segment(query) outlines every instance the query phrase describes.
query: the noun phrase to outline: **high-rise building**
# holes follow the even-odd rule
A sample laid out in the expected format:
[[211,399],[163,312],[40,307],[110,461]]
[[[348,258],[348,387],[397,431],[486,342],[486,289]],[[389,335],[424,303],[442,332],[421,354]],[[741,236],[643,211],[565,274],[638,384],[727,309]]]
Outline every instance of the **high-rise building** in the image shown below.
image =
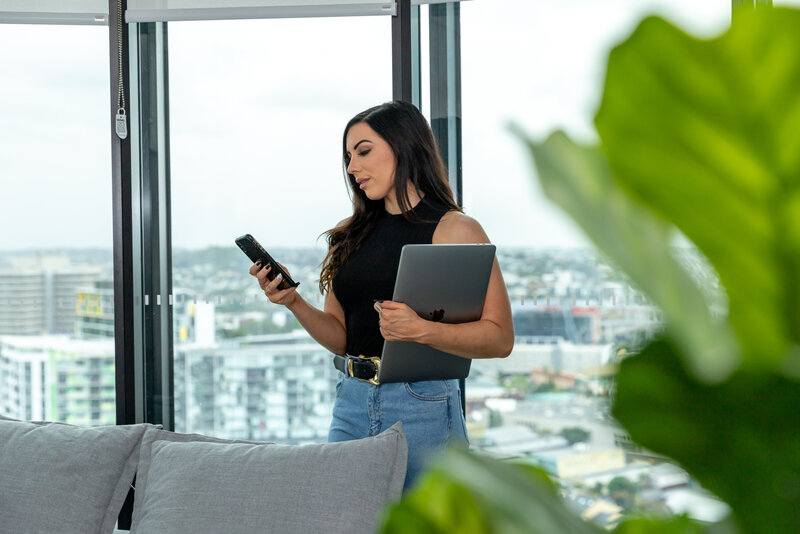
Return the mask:
[[37,335],[45,332],[45,316],[44,312],[45,290],[43,277],[41,271],[31,272],[19,269],[0,270],[0,335]]
[[174,369],[176,431],[193,432],[229,438],[275,441],[283,443],[296,443],[326,440],[338,373],[331,363],[331,355],[316,343],[303,331],[287,334],[253,336],[214,345],[187,343],[176,345]]
[[80,287],[93,285],[102,276],[100,267],[76,266],[70,265],[69,260],[64,257],[48,257],[17,260],[11,268],[0,271],[0,335],[72,334],[75,328],[76,312],[76,299]]
[[543,338],[516,336],[515,345],[511,354],[508,358],[487,359],[480,362],[480,374],[494,377],[520,374],[529,375],[533,369],[547,369],[556,372],[565,372],[575,375],[606,365],[611,361],[613,348],[613,344],[574,344],[559,338]]
[[214,303],[197,299],[195,293],[189,290],[176,288],[173,309],[173,336],[175,344],[190,343],[196,346],[211,346],[215,345],[217,322],[216,307]]
[[660,311],[652,305],[618,302],[612,305],[610,301],[607,306],[575,306],[561,305],[529,306],[518,304],[512,306],[515,335],[523,337],[530,337],[560,339],[576,344],[588,344],[620,342],[638,333],[651,335],[661,328],[662,320]]
[[0,336],[0,414],[14,418],[30,420],[48,420],[87,425],[114,424],[116,420],[115,400],[114,339],[76,340],[64,335],[48,335],[44,336]]
[[109,280],[97,280],[90,286],[79,288],[74,304],[75,314],[75,337],[79,339],[114,338],[114,304],[113,281]]
[[[76,300],[81,287],[92,286],[101,278],[101,271],[99,267],[82,267],[66,266],[55,269],[45,268],[43,272],[45,281],[45,325],[47,333],[60,334],[74,334],[77,311]],[[113,304],[113,288],[111,301]]]
[[47,390],[46,382],[48,357],[48,353],[40,344],[31,342],[39,337],[1,337],[0,342],[0,414],[18,419],[31,420],[46,420],[48,411],[48,403],[45,395]]
[[514,329],[517,336],[548,336],[562,338],[577,344],[598,342],[593,330],[597,315],[593,310],[589,309],[562,307],[525,309],[518,305],[513,314]]

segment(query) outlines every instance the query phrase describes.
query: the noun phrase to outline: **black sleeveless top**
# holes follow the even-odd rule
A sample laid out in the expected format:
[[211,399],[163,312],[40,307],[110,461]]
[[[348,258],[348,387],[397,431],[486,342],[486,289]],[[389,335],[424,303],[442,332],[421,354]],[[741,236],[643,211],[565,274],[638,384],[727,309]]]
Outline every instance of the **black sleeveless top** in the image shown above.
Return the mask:
[[346,260],[332,280],[332,290],[344,310],[346,329],[346,353],[354,355],[381,356],[384,340],[379,329],[378,315],[374,308],[374,300],[392,300],[402,247],[406,244],[430,244],[438,222],[450,208],[429,202],[424,198],[410,211],[421,220],[434,222],[410,222],[401,214],[394,215],[383,210],[373,230],[358,249]]

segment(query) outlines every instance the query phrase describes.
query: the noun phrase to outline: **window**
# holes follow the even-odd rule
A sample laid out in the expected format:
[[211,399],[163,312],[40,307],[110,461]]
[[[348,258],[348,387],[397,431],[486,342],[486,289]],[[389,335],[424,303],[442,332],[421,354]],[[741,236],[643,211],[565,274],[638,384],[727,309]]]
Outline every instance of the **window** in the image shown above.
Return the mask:
[[109,86],[108,77],[108,28],[98,26],[3,25],[0,34],[0,76],[4,80],[0,87],[0,175],[3,181],[3,193],[0,197],[0,313],[0,369],[4,369],[0,390],[19,390],[19,398],[0,397],[0,414],[16,418],[55,420],[81,424],[113,424],[116,420],[114,390],[95,397],[109,407],[90,416],[76,406],[90,399],[89,389],[80,389],[76,384],[89,378],[87,362],[100,362],[107,367],[99,382],[114,387],[114,329],[92,336],[83,328],[96,320],[113,321],[113,309],[103,305],[113,294],[103,286],[112,280],[112,252],[110,155],[108,139]]
[[[568,450],[585,468],[575,476],[586,489],[609,482],[599,472],[630,467],[621,451],[633,454],[631,445],[614,437],[626,434],[610,419],[609,393],[617,351],[631,349],[660,328],[660,316],[594,251],[578,229],[536,187],[529,153],[506,127],[513,120],[540,140],[559,127],[581,142],[596,142],[593,120],[600,99],[607,55],[613,45],[625,38],[644,15],[657,12],[695,32],[709,36],[721,33],[730,22],[730,2],[721,0],[710,2],[634,0],[607,2],[573,1],[554,3],[502,0],[495,2],[466,2],[461,5],[464,206],[468,215],[476,217],[498,248],[498,256],[512,302],[516,339],[515,349],[507,359],[475,361],[466,385],[468,427],[473,445],[503,455],[529,456],[559,477],[555,451]],[[593,450],[602,452],[603,461],[567,447],[584,439]],[[587,492],[568,482],[568,497],[577,497]]]
[[365,108],[391,99],[391,17],[353,17],[203,22],[173,22],[169,24],[170,82],[171,176],[174,309],[174,378],[176,430],[226,437],[291,442],[326,441],[337,373],[330,354],[312,340],[284,307],[270,304],[248,272],[251,263],[234,244],[234,238],[249,232],[300,282],[299,294],[318,308],[323,305],[317,282],[327,245],[319,235],[352,213],[341,165],[341,136],[348,119]]

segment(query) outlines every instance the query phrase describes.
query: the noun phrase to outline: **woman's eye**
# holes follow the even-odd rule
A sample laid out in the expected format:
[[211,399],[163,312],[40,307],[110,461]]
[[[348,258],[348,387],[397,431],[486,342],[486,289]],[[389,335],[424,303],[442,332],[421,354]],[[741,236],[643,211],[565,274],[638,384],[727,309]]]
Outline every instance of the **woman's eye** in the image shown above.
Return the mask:
[[370,151],[371,150],[366,150],[359,152],[359,155],[363,157],[363,156],[367,155]]

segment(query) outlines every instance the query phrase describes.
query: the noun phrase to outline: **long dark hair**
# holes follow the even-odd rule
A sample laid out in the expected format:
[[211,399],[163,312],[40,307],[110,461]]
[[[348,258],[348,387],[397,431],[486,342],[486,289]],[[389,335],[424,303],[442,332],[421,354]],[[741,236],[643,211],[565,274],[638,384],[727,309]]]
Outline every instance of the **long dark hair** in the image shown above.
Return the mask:
[[357,250],[374,227],[378,217],[385,209],[383,200],[370,200],[359,187],[353,175],[346,172],[350,162],[346,145],[347,134],[352,126],[364,122],[388,143],[395,157],[394,190],[401,212],[408,221],[421,222],[412,212],[407,188],[411,183],[418,194],[428,201],[452,210],[463,211],[455,202],[448,181],[446,168],[438,151],[434,137],[426,119],[414,105],[401,101],[392,101],[368,109],[356,115],[346,125],[343,136],[343,168],[353,206],[353,215],[325,233],[329,248],[327,255],[323,261],[319,284],[321,292],[329,291],[334,277],[350,255]]

